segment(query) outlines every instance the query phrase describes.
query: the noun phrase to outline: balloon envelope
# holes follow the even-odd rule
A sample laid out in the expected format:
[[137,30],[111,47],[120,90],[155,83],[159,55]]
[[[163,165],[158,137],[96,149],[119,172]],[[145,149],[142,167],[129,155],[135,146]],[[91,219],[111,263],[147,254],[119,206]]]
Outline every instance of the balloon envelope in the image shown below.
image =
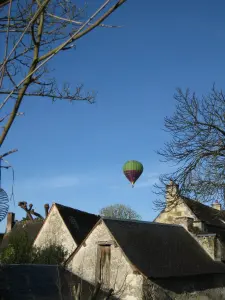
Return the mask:
[[124,164],[123,169],[124,174],[129,181],[130,181],[133,186],[135,182],[136,182],[141,175],[143,171],[143,166],[140,162],[133,160],[129,160],[131,161],[128,161]]

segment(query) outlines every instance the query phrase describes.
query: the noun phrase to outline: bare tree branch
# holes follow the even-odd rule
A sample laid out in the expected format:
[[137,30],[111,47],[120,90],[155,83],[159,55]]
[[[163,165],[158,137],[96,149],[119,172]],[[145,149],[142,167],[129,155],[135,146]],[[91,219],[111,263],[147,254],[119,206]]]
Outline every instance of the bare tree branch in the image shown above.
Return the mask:
[[9,0],[0,0],[0,8],[6,5],[11,1]]
[[[82,22],[69,19],[65,18],[52,14],[48,13],[48,15],[60,20],[67,21],[65,22],[73,23],[77,25],[83,25],[84,23]],[[97,26],[101,27],[110,28],[120,28],[123,26],[113,25],[100,24]],[[88,23],[88,25],[92,25],[94,24]]]
[[[165,129],[171,136],[171,140],[165,144],[164,148],[158,151],[164,162],[173,164],[174,172],[160,175],[160,184],[156,185],[157,190],[160,194],[165,192],[165,186],[171,178],[179,185],[182,194],[206,202],[210,202],[214,199],[219,200],[224,206],[225,202],[225,170],[224,166],[225,156],[225,97],[223,91],[217,91],[213,85],[211,93],[199,99],[194,93],[191,94],[188,89],[185,93],[178,88],[175,98],[177,105],[173,116],[165,118]],[[161,200],[155,201],[156,207],[163,205]]]
[[[54,101],[58,99],[72,101],[86,101],[93,103],[95,99],[95,94],[91,93],[82,94],[82,90],[80,86],[72,89],[67,84],[61,89],[59,89],[55,78],[50,79],[49,76],[48,62],[61,51],[73,49],[76,46],[74,42],[89,33],[97,27],[108,27],[112,28],[117,26],[103,24],[103,21],[107,19],[113,12],[123,4],[126,0],[107,0],[84,22],[82,15],[84,9],[78,9],[76,5],[70,0],[57,0],[57,2],[46,0],[28,0],[22,1],[16,0],[12,0],[10,19],[4,8],[0,12],[0,32],[6,33],[7,49],[0,65],[0,71],[2,75],[2,79],[0,78],[2,85],[0,95],[7,95],[1,100],[0,107],[0,113],[2,113],[0,120],[3,125],[0,135],[0,146],[2,145],[16,117],[22,113],[19,113],[20,106],[25,97],[47,97]],[[109,3],[114,1],[115,4],[108,8],[106,12],[103,11]],[[9,113],[4,112],[6,106],[11,108]]]
[[9,32],[10,22],[11,14],[12,0],[10,0],[8,12],[7,29],[5,45],[5,49],[3,65],[2,73],[0,78],[0,88],[1,88],[4,75],[5,69],[5,65],[6,59],[8,52],[8,48],[9,36]]
[[6,156],[7,156],[18,151],[18,149],[15,149],[11,150],[1,155],[0,154],[0,159],[1,159]]

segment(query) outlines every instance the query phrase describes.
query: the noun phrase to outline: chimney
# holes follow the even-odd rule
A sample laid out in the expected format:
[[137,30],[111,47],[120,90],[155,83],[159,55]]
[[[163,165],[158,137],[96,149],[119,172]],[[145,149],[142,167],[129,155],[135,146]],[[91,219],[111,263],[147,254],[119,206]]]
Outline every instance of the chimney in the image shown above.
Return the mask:
[[218,201],[217,199],[215,202],[215,203],[212,204],[212,208],[216,209],[220,211],[221,209],[221,205]]
[[170,182],[166,187],[166,201],[167,207],[170,206],[176,205],[177,203],[178,198],[179,194],[179,185],[177,184],[172,180],[170,180]]
[[49,204],[45,204],[44,207],[45,211],[45,215],[47,218],[49,209]]
[[11,212],[10,211],[7,215],[7,222],[6,229],[6,233],[9,233],[12,229],[15,223],[15,214]]

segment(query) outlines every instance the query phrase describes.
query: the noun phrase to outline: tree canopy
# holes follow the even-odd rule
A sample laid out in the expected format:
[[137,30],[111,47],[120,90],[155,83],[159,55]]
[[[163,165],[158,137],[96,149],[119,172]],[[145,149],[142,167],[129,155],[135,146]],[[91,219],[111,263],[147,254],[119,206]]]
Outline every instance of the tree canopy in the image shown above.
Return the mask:
[[[173,117],[165,117],[165,129],[169,134],[171,138],[165,145],[163,149],[159,150],[158,152],[164,162],[170,163],[176,168],[171,172],[160,176],[160,184],[156,186],[159,192],[163,191],[166,184],[172,179],[180,186],[180,190],[183,195],[195,198],[203,202],[210,202],[215,199],[219,201],[224,205],[225,203],[225,170],[224,166],[225,150],[225,93],[221,90],[217,90],[214,85],[210,93],[201,97],[197,97],[195,93],[191,93],[189,89],[184,92],[179,88],[175,95],[176,105]],[[161,201],[156,201],[156,205],[159,205]]]
[[141,220],[141,216],[128,206],[121,204],[115,204],[102,208],[99,212],[101,216],[115,218],[120,219],[137,220]]
[[1,250],[0,255],[0,263],[5,264],[25,264],[29,263],[40,264],[55,264],[59,265],[64,263],[67,253],[67,251],[61,246],[52,244],[44,248],[39,248],[33,247],[33,240],[29,239],[25,231],[18,234],[9,236],[9,241],[8,246]]

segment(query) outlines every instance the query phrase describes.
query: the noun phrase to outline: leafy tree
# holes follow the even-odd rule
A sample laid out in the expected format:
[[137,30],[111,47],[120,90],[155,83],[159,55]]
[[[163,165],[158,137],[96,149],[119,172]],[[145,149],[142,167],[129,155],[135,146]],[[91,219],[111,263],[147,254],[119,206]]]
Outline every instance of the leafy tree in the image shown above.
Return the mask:
[[120,219],[137,220],[141,220],[141,216],[139,215],[133,210],[128,206],[126,206],[122,204],[116,204],[114,205],[108,206],[101,209],[99,213],[101,216],[115,218]]
[[33,248],[33,257],[32,259],[33,263],[38,264],[42,264],[59,265],[63,264],[67,255],[67,251],[61,246],[52,244],[43,249],[37,248]]
[[[160,184],[156,186],[159,193],[164,192],[165,185],[172,179],[179,185],[182,194],[199,200],[203,202],[208,202],[216,199],[225,205],[225,170],[224,166],[225,152],[225,95],[223,91],[220,91],[213,87],[211,92],[207,95],[199,98],[188,90],[184,92],[179,88],[175,96],[176,103],[176,107],[173,117],[165,117],[165,129],[171,135],[171,140],[165,144],[165,147],[158,152],[164,162],[169,162],[176,166],[173,172],[160,175]],[[155,202],[157,207],[164,204],[160,199]]]
[[37,248],[33,247],[33,240],[30,239],[25,231],[17,235],[9,236],[9,242],[7,247],[1,250],[0,255],[0,262],[3,264],[25,264],[29,263],[38,264],[62,264],[65,260],[67,253],[62,246],[54,245],[50,245],[45,248]]
[[54,101],[58,100],[79,101],[86,101],[93,103],[94,99],[94,95],[89,93],[85,94],[82,93],[82,86],[72,87],[67,83],[58,85],[52,71],[49,67],[49,61],[61,52],[68,51],[76,47],[77,40],[88,34],[98,26],[105,27],[115,27],[103,23],[113,12],[123,4],[126,0],[118,0],[109,6],[110,1],[106,1],[85,21],[84,16],[85,7],[79,9],[74,0],[59,0],[55,1],[45,0],[28,0],[24,1],[16,0],[10,1],[0,0],[0,33],[5,41],[2,53],[3,55],[0,64],[0,93],[3,97],[0,101],[0,121],[1,125],[0,140],[0,147],[1,147],[16,117],[24,114],[19,110],[25,98],[32,97],[33,100],[36,97],[48,98]]

